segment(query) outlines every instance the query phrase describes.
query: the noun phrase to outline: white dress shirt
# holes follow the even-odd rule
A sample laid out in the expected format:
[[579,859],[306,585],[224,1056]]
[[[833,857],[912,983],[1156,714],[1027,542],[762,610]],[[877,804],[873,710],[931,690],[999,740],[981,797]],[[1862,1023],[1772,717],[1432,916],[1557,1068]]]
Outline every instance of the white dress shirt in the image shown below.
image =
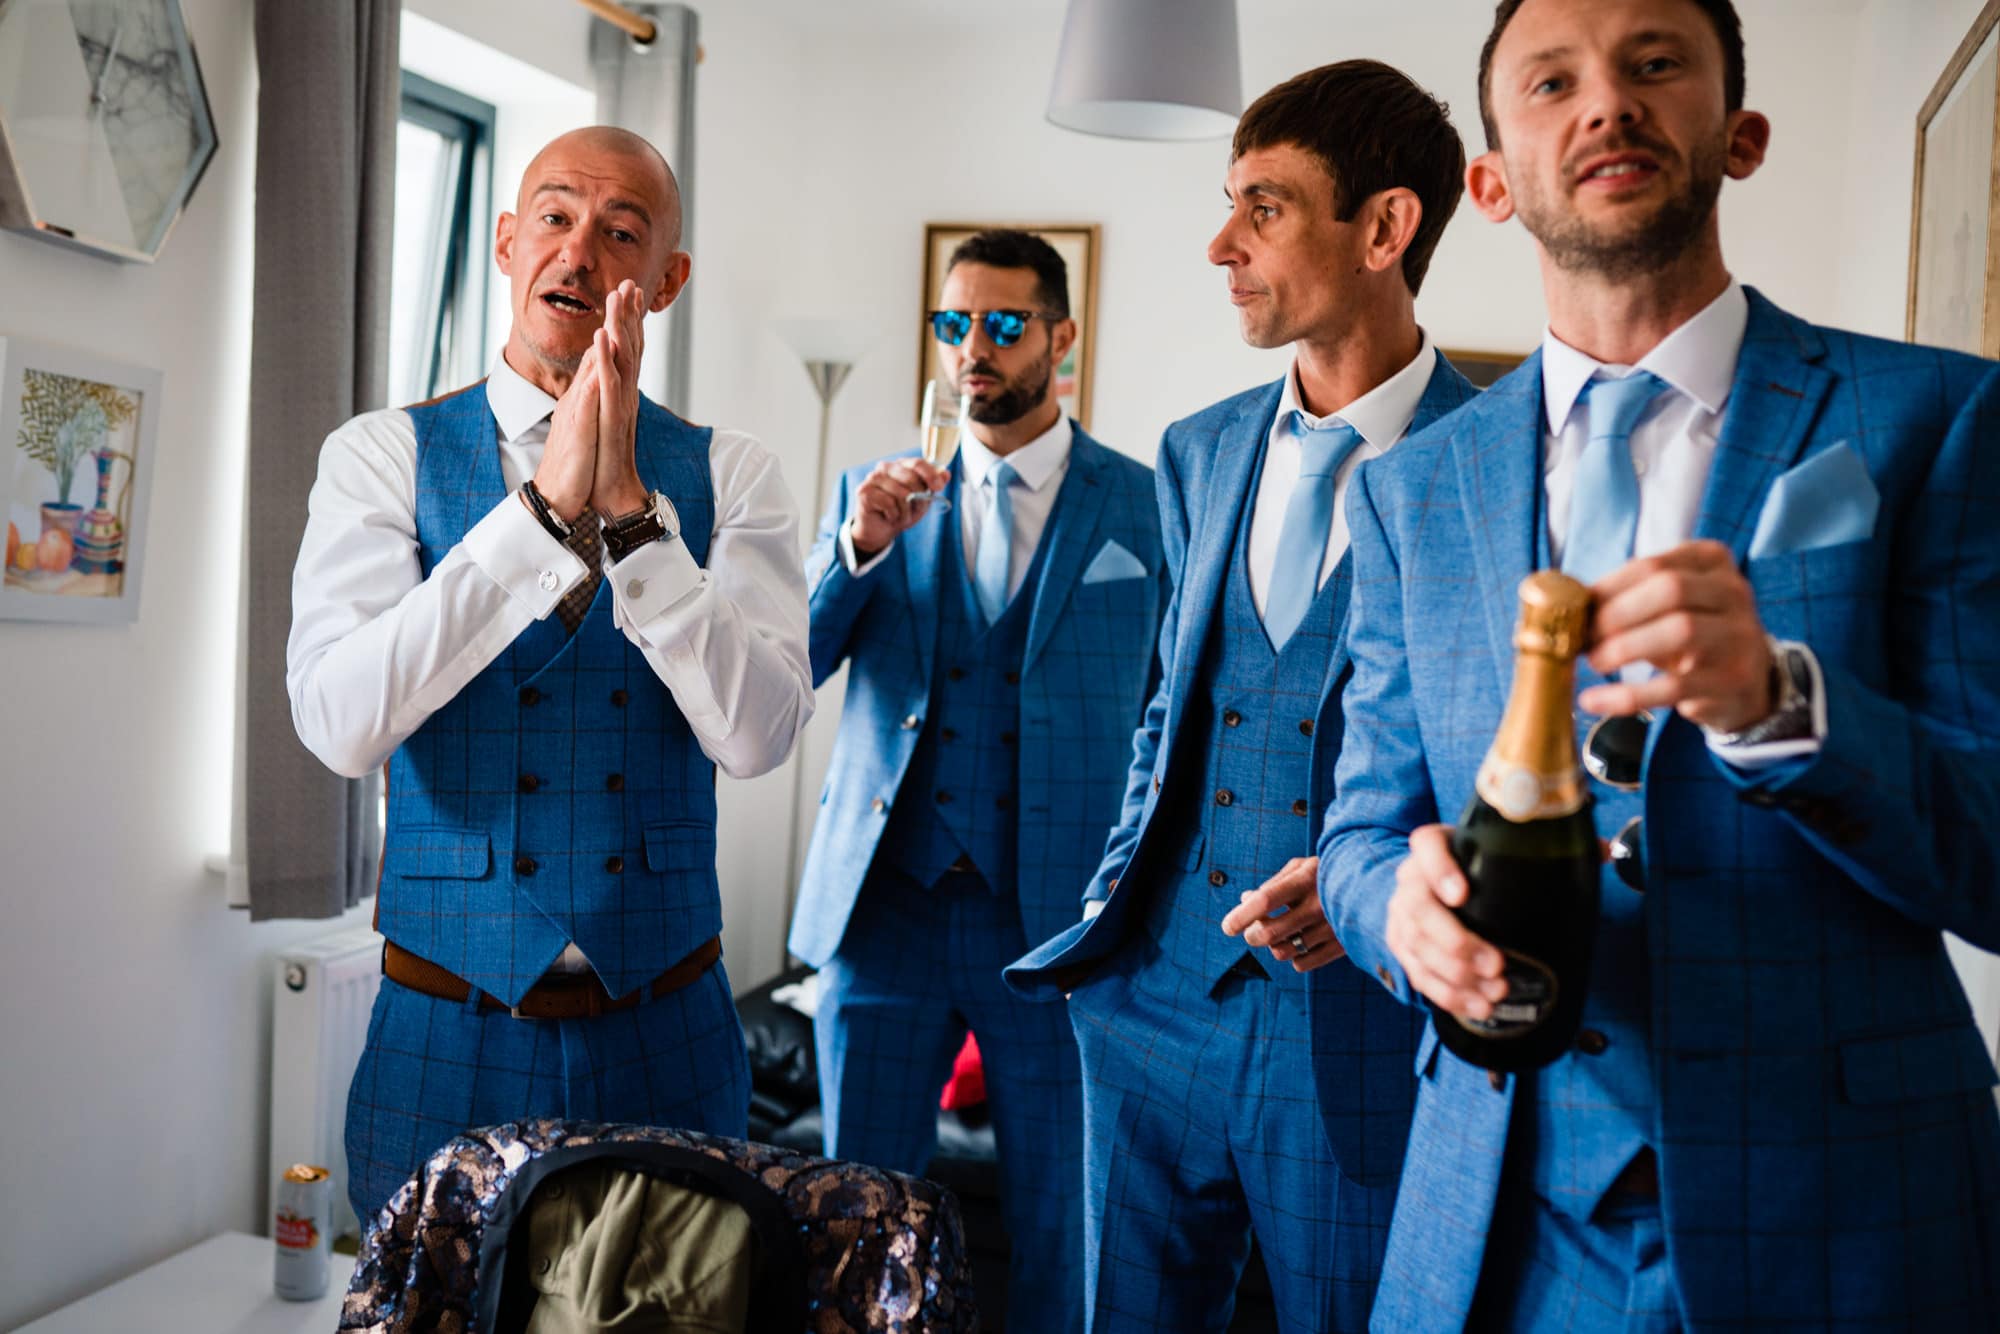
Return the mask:
[[[1560,566],[1572,504],[1576,472],[1588,435],[1587,411],[1574,410],[1586,384],[1597,377],[1616,379],[1637,371],[1650,371],[1667,385],[1642,412],[1630,436],[1630,449],[1639,486],[1640,507],[1633,552],[1634,558],[1660,553],[1692,539],[1710,475],[1748,321],[1748,302],[1741,285],[1732,280],[1723,293],[1648,351],[1634,367],[1602,363],[1544,331],[1542,370],[1546,418],[1544,442],[1545,490],[1552,564]],[[1711,749],[1737,767],[1755,768],[1816,752],[1825,731],[1824,698],[1817,661],[1806,651],[1814,683],[1814,736],[1745,746],[1720,746],[1717,733],[1708,733]],[[1635,664],[1619,674],[1629,680],[1652,675],[1647,664]]]
[[[539,465],[556,401],[518,374],[498,356],[485,390],[499,428],[500,471],[508,492],[424,578],[420,569],[415,519],[416,439],[409,413],[399,409],[367,413],[338,428],[324,444],[294,578],[287,686],[300,739],[332,770],[355,777],[373,770],[586,575],[582,561],[546,531],[515,492]],[[683,713],[705,754],[732,777],[755,776],[781,764],[812,711],[805,586],[798,556],[797,509],[772,455],[744,432],[716,429],[709,449],[716,509],[706,569],[678,538],[646,544],[606,569],[617,627],[640,649]]]
[[[1416,357],[1391,377],[1337,411],[1317,418],[1305,413],[1310,430],[1342,421],[1360,434],[1362,440],[1336,473],[1331,525],[1315,589],[1323,585],[1350,546],[1345,507],[1350,480],[1361,463],[1384,454],[1406,434],[1435,369],[1437,355],[1428,334],[1423,334]],[[1302,463],[1302,443],[1292,428],[1292,412],[1303,411],[1296,361],[1289,371],[1270,433],[1249,534],[1249,583],[1254,606],[1261,617],[1265,612],[1287,507],[1298,482]]]
[[[1003,457],[1018,474],[1011,487],[1011,535],[1008,592],[1009,601],[1018,592],[1037,550],[1069,466],[1074,431],[1068,417],[1059,415],[1054,427],[1004,457],[994,452],[968,431],[962,434],[960,449],[961,475],[957,513],[964,567],[968,572],[975,570],[981,536],[992,500],[992,471]],[[874,569],[887,555],[889,547],[860,563],[853,548],[851,523],[842,527],[838,544],[841,561],[851,575],[863,575]]]

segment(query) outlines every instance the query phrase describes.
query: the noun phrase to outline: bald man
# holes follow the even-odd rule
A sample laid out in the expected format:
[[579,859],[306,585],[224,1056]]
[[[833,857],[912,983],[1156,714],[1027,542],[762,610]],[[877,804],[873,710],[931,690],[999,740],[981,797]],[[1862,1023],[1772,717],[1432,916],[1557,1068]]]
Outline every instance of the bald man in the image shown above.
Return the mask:
[[365,1226],[434,1148],[465,1128],[533,1116],[630,1121],[743,1136],[749,1089],[743,1043],[720,953],[721,912],[715,869],[715,770],[750,778],[782,763],[813,708],[795,505],[769,452],[742,432],[688,425],[637,391],[642,315],[669,307],[688,279],[677,186],[665,160],[637,135],[602,127],[565,134],[536,156],[496,231],[495,260],[511,284],[512,328],[487,380],[423,404],[360,415],[326,440],[295,574],[287,683],[299,737],[329,768],[354,777],[389,763],[387,823],[378,906],[385,975],[348,1101],[348,1194]]

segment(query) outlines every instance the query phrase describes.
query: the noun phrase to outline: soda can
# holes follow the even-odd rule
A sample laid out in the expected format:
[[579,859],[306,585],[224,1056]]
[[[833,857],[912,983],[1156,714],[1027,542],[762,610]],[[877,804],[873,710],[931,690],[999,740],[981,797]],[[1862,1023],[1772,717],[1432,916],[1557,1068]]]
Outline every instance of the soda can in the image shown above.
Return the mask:
[[274,1290],[279,1297],[296,1301],[316,1300],[324,1294],[329,1280],[330,1231],[332,1219],[332,1184],[328,1168],[298,1163],[284,1172],[276,1190],[274,1227],[275,1249]]

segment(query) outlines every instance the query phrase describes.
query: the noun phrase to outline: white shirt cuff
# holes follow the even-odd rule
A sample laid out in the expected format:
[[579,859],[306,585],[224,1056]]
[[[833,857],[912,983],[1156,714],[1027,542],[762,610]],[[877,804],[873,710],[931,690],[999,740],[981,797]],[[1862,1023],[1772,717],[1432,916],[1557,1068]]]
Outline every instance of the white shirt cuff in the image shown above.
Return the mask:
[[612,582],[614,598],[629,624],[644,626],[658,618],[699,587],[703,572],[678,534],[668,539],[643,544],[610,568],[606,576]]
[[841,524],[837,544],[841,563],[850,576],[857,577],[867,574],[880,565],[886,558],[894,544],[893,540],[865,562],[859,562],[853,543],[851,521]]
[[1790,761],[1815,756],[1821,749],[1827,732],[1826,695],[1822,670],[1816,656],[1809,647],[1796,641],[1781,641],[1776,646],[1800,652],[1808,667],[1812,734],[1745,745],[1724,744],[1719,738],[1728,735],[1703,728],[1712,754],[1737,769],[1750,773]]
[[538,620],[547,616],[567,592],[588,573],[581,559],[544,528],[515,492],[510,494],[467,532],[462,545],[469,559]]

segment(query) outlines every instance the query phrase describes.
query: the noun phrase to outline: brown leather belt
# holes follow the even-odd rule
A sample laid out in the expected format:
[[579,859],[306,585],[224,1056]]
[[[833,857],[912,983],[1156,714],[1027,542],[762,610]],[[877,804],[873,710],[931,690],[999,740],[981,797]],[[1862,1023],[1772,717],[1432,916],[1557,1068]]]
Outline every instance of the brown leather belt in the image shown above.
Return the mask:
[[[520,1019],[578,1019],[632,1008],[648,1000],[661,998],[698,980],[721,958],[720,937],[715,935],[645,985],[613,999],[594,972],[544,976],[525,993],[517,1006],[482,991],[480,1009],[505,1011]],[[438,965],[385,940],[383,956],[383,976],[409,989],[441,999],[464,1002],[473,991],[470,983]]]

